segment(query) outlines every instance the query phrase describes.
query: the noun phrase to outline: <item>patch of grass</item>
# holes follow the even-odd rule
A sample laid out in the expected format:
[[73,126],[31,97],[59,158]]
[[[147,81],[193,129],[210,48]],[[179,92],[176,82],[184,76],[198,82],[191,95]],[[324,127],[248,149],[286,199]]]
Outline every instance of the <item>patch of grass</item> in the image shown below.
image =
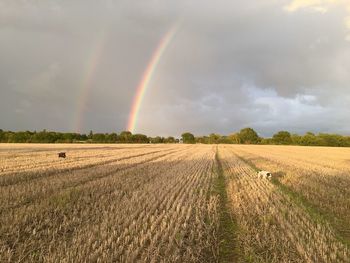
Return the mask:
[[236,243],[236,235],[238,231],[238,227],[234,219],[231,214],[229,207],[229,202],[226,189],[227,184],[222,165],[221,161],[220,161],[218,149],[217,148],[215,157],[216,163],[216,172],[218,176],[214,182],[214,187],[213,192],[219,195],[219,207],[220,211],[219,220],[219,262],[234,262],[238,261],[238,257],[239,253],[237,244]]

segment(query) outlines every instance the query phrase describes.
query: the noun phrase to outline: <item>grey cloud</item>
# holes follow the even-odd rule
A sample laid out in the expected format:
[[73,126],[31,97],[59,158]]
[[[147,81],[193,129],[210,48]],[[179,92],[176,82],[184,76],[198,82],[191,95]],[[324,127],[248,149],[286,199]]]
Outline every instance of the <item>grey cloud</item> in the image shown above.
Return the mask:
[[[133,97],[142,75],[159,41],[174,23],[182,23],[176,36],[164,54],[151,81],[143,103],[136,131],[152,135],[177,135],[186,130],[199,134],[214,132],[229,133],[246,126],[253,126],[263,135],[270,135],[279,129],[288,129],[295,132],[322,131],[350,133],[347,106],[350,102],[350,92],[348,88],[350,81],[350,42],[344,41],[348,31],[344,25],[344,11],[337,7],[324,14],[312,12],[286,12],[283,7],[292,1],[231,1],[225,0],[213,1],[125,1],[102,0],[46,1],[0,1],[0,128],[17,130],[26,129],[49,129],[73,131],[76,125],[76,113],[84,89],[88,91],[88,98],[83,111],[82,131],[119,131],[125,129]],[[95,64],[96,70],[87,76],[88,68],[99,45],[102,50]]]

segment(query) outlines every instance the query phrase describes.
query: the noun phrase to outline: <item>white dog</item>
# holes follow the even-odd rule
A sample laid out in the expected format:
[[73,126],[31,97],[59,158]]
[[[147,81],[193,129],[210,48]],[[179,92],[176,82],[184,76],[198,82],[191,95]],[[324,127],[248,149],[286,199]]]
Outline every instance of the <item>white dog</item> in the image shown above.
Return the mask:
[[272,174],[270,172],[266,171],[261,171],[257,172],[257,174],[258,178],[271,180],[272,178]]

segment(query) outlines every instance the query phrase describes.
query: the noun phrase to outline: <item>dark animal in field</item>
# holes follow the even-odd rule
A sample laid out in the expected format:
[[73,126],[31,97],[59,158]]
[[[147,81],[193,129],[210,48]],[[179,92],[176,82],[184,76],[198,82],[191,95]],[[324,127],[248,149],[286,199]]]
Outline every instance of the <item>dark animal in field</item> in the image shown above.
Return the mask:
[[58,152],[58,157],[61,158],[66,158],[66,153],[64,152],[60,152],[59,154]]

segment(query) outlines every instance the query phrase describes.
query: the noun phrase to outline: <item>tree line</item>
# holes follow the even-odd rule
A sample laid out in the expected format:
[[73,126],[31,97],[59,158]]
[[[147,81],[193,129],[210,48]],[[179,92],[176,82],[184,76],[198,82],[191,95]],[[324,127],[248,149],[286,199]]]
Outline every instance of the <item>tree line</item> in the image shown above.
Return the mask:
[[346,147],[350,147],[350,136],[344,136],[336,134],[320,133],[316,134],[309,132],[303,135],[293,134],[287,131],[280,131],[276,133],[270,138],[264,138],[260,137],[254,129],[250,128],[244,128],[238,132],[231,134],[227,136],[222,136],[218,134],[213,133],[208,136],[192,137],[187,135],[183,138],[184,142],[194,143],[213,144],[251,144],[274,145],[290,145],[313,146],[323,146]]
[[303,135],[293,134],[287,131],[280,131],[276,133],[270,138],[266,138],[260,137],[254,129],[250,128],[244,128],[238,132],[227,135],[222,135],[213,133],[207,136],[194,136],[191,132],[186,132],[182,134],[180,139],[171,136],[167,137],[155,136],[157,137],[149,137],[143,134],[133,134],[128,131],[123,131],[119,134],[115,133],[95,133],[91,130],[89,134],[54,132],[55,131],[21,131],[17,132],[0,130],[0,142],[3,143],[179,143],[181,142],[191,144],[197,143],[208,144],[252,144],[275,145],[293,145],[316,146],[327,146],[350,147],[350,136],[344,136],[336,134],[332,134],[322,133],[316,134],[309,132]]
[[128,131],[124,131],[119,134],[115,133],[95,133],[91,130],[89,134],[72,133],[68,133],[49,131],[45,130],[37,132],[38,131],[21,131],[17,132],[9,131],[4,131],[0,128],[0,142],[3,143],[174,143],[179,142],[179,139],[175,139],[174,137],[149,137],[143,134],[133,134]]

